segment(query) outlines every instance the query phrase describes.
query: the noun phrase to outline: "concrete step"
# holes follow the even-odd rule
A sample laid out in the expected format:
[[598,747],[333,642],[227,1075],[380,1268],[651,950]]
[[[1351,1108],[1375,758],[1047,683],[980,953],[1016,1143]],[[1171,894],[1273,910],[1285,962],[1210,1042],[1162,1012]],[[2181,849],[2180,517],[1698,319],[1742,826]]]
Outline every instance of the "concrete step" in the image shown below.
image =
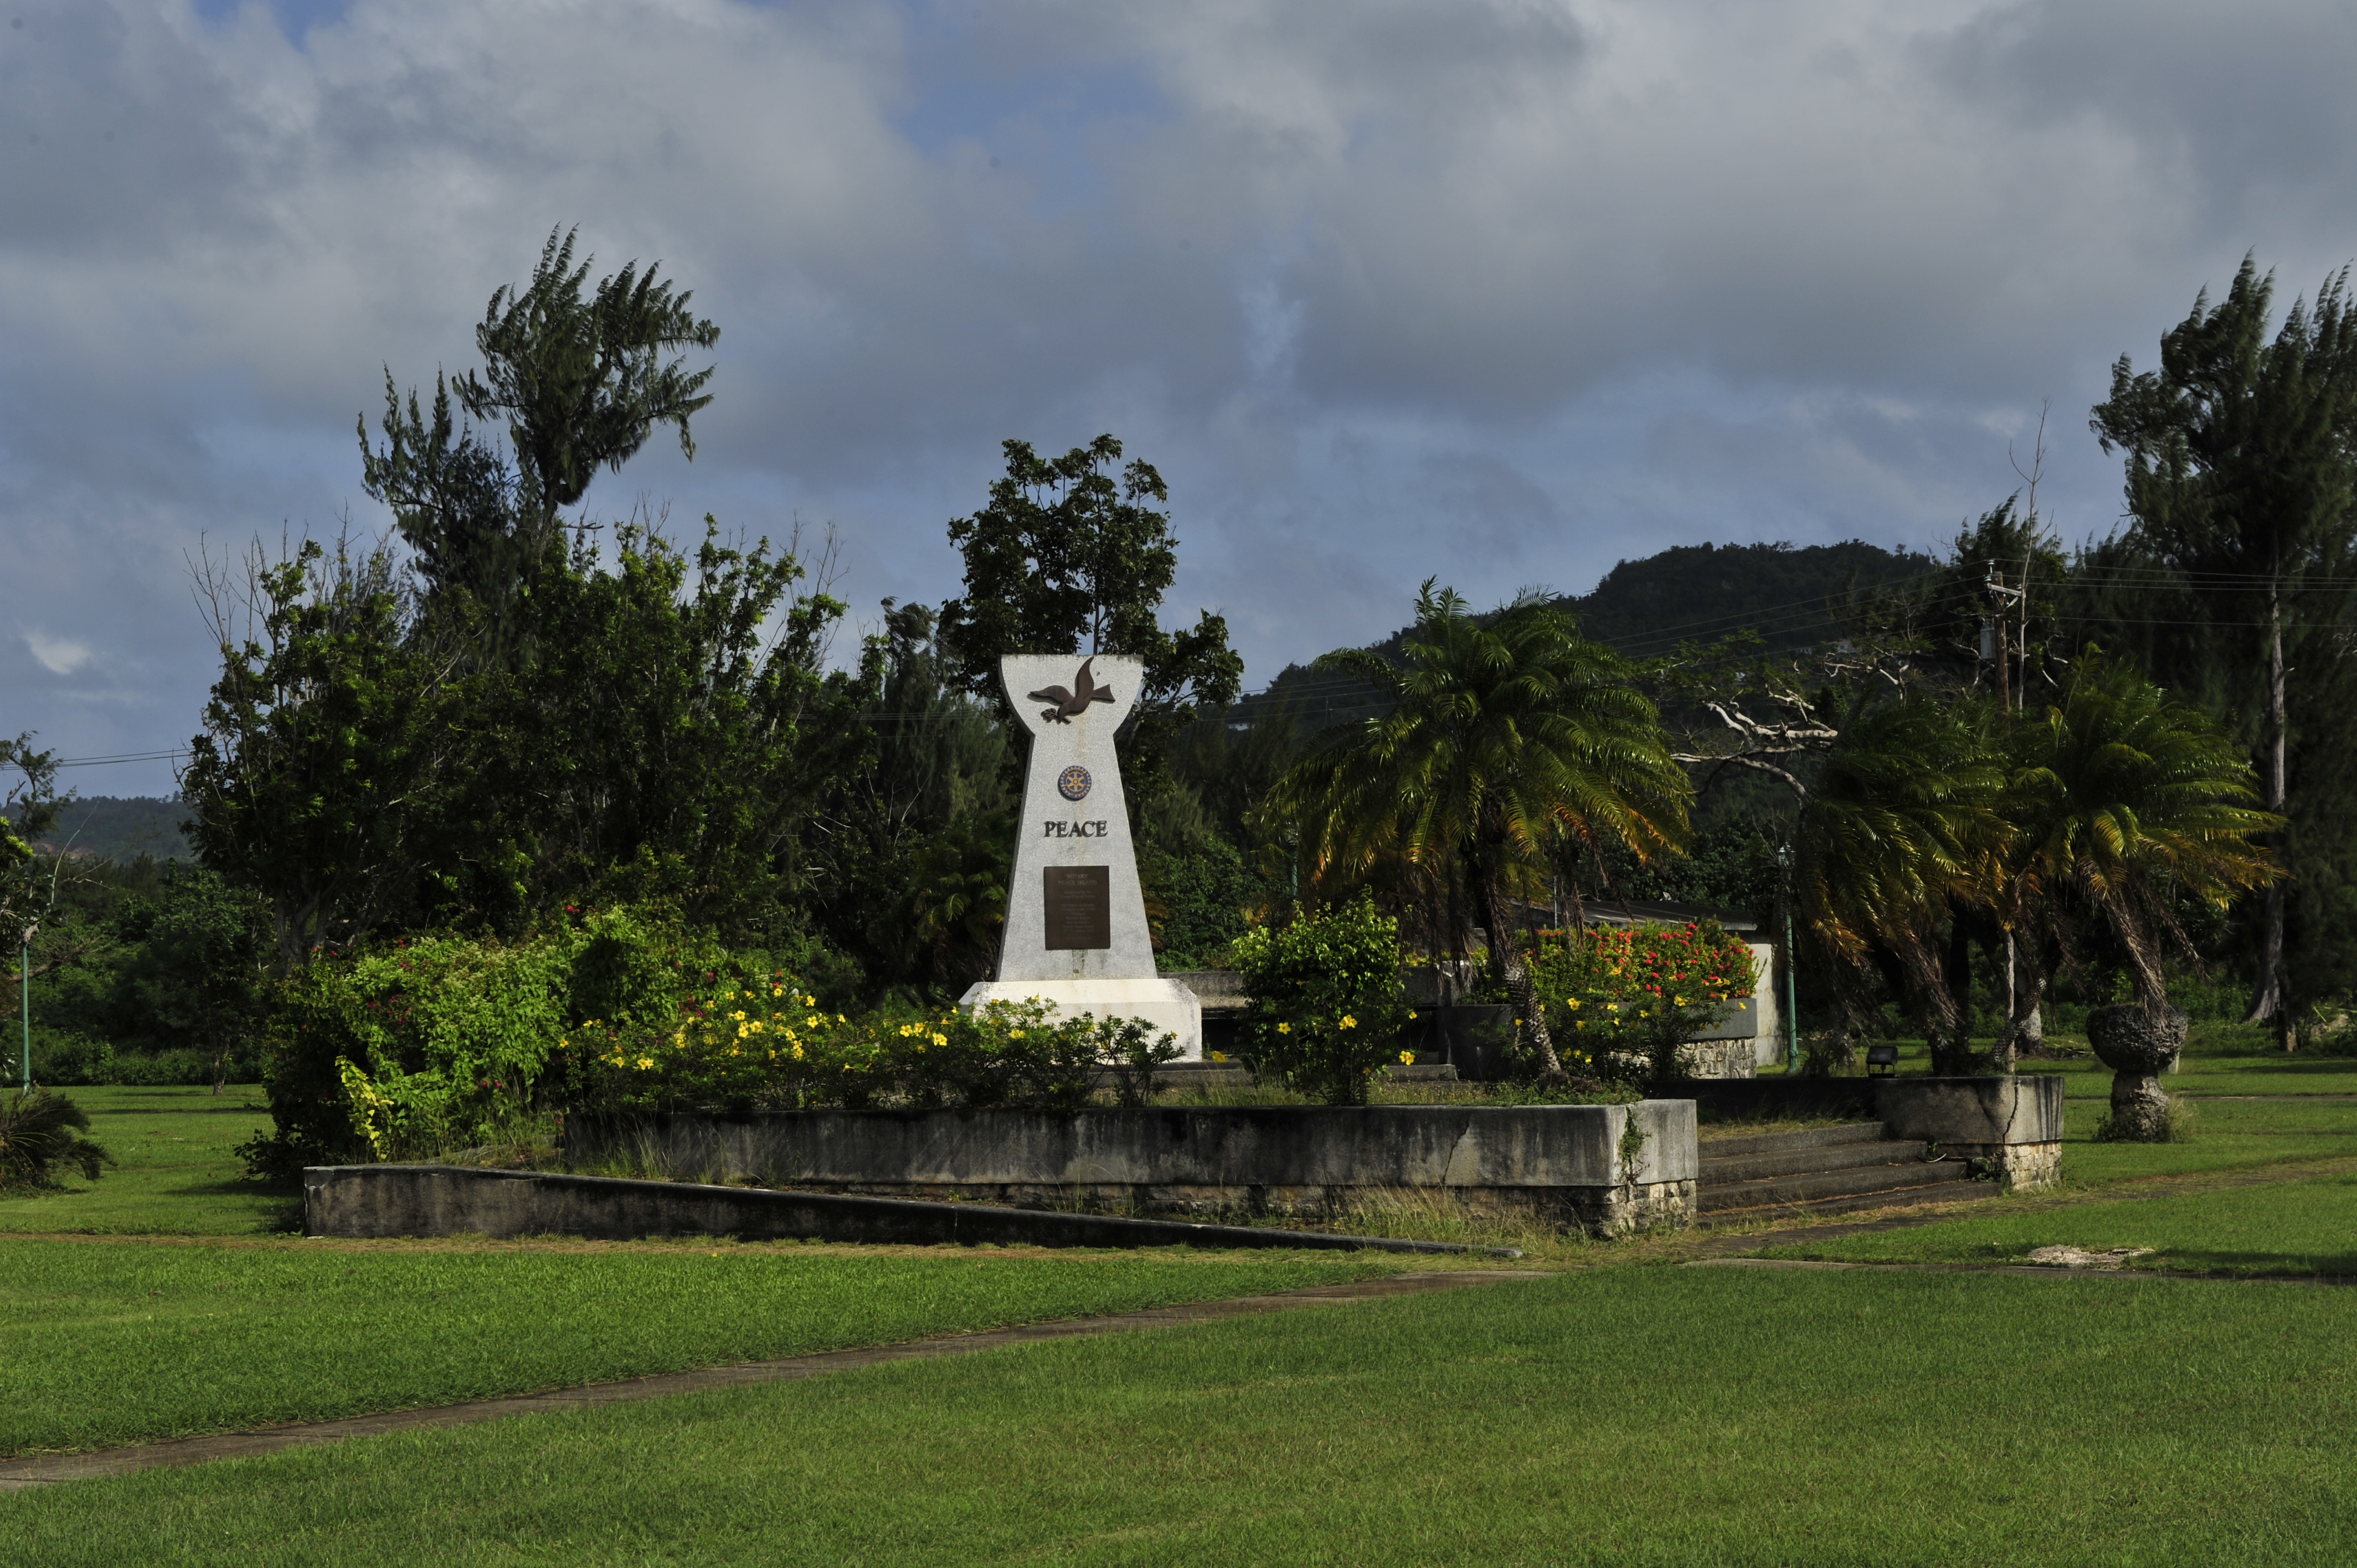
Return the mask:
[[1708,1212],[1813,1201],[1904,1187],[1923,1187],[1968,1180],[1966,1165],[1961,1159],[1925,1163],[1920,1157],[1903,1164],[1886,1164],[1717,1185],[1701,1182],[1697,1185],[1697,1203],[1702,1211]]
[[1878,1140],[1721,1157],[1706,1144],[1699,1164],[1698,1179],[1706,1187],[1776,1176],[1835,1171],[1871,1165],[1886,1165],[1921,1160],[1924,1147],[1919,1141]]
[[1705,1161],[1729,1156],[1776,1153],[1876,1142],[1884,1136],[1879,1121],[1860,1121],[1782,1133],[1701,1139],[1697,1150]]
[[1749,1208],[1711,1210],[1708,1217],[1711,1220],[1748,1219],[1792,1215],[1832,1216],[1883,1208],[1957,1204],[1995,1197],[1998,1190],[1996,1184],[1965,1180],[1805,1201],[1764,1205]]

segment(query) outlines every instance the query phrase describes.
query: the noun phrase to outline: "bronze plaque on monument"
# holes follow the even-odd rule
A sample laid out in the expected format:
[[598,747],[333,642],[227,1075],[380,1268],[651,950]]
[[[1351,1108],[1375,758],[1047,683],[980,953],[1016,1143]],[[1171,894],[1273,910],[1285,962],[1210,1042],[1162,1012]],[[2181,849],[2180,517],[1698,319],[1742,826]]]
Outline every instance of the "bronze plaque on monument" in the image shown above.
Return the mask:
[[1109,867],[1096,866],[1049,866],[1044,868],[1044,946],[1049,950],[1111,949]]

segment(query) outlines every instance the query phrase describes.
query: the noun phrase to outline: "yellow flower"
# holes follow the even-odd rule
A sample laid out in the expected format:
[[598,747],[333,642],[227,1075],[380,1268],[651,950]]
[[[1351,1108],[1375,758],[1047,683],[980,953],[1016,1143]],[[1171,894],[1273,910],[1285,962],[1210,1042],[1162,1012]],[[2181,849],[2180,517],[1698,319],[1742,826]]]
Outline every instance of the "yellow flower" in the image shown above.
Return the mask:
[[1415,1010],[1412,1009],[1407,1012],[1407,1018],[1412,1021],[1416,1019],[1418,1015]]
[[651,1069],[655,1065],[651,1057],[642,1057],[639,1058],[638,1067],[642,1070]]
[[737,1037],[741,1038],[748,1037],[749,1031],[749,1026],[740,1024],[737,1031]]
[[942,1034],[936,1033],[931,1036],[931,1043],[937,1047],[945,1047],[948,1043],[947,1036]]
[[1340,1021],[1339,1026],[1343,1029],[1350,1029],[1356,1027],[1356,1021],[1353,1015],[1346,1015]]
[[1576,1011],[1582,1005],[1580,1000],[1575,997],[1566,997],[1566,1007],[1571,1010]]
[[798,1060],[803,1059],[804,1054],[802,1047],[797,1044],[792,1047],[791,1056],[793,1059]]
[[741,1023],[747,1018],[746,1013],[740,1009],[729,1015],[735,1020]]
[[803,1005],[807,1007],[815,1007],[815,996],[805,994],[802,999]]
[[1673,1004],[1676,1006],[1682,1006],[1685,1005],[1684,999],[1681,996],[1674,996]]
[[817,1015],[813,1014],[806,1017],[805,1026],[814,1028],[820,1026],[821,1020]]
[[1415,1053],[1411,1050],[1404,1050],[1399,1053],[1399,1060],[1402,1065],[1413,1065],[1415,1060]]
[[780,986],[778,987],[773,987],[771,994],[774,997],[781,996],[785,994],[783,988]]
[[1026,1037],[1025,1031],[1019,1028],[1010,1030],[1010,1038],[1019,1040]]
[[1280,1022],[1277,1026],[1277,1032],[1283,1035],[1289,1035],[1291,1031],[1289,1023]]
[[1211,1054],[1211,1059],[1216,1062],[1223,1062],[1227,1059],[1223,1052],[1214,1050]]

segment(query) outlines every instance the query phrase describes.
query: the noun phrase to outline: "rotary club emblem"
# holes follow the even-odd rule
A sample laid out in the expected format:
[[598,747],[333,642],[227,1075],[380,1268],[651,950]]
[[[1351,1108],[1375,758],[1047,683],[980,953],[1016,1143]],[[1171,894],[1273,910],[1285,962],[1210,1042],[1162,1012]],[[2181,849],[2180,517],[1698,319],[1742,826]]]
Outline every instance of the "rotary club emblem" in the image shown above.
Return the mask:
[[1066,800],[1077,802],[1087,797],[1092,783],[1091,773],[1083,767],[1076,764],[1061,769],[1057,781],[1058,791]]

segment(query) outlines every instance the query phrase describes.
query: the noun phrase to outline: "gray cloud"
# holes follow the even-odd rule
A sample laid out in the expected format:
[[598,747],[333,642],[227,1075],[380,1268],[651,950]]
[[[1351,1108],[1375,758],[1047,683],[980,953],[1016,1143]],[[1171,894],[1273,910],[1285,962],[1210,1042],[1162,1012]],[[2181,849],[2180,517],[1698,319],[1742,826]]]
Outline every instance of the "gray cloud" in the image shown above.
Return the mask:
[[191,732],[210,663],[180,563],[196,541],[375,519],[358,489],[350,426],[392,371],[404,385],[464,364],[489,290],[522,275],[551,225],[576,223],[603,264],[659,256],[725,329],[696,463],[654,449],[589,498],[609,514],[645,495],[754,531],[838,523],[847,595],[942,597],[956,580],[942,522],[978,503],[1006,435],[1057,448],[1112,429],[1165,471],[1186,547],[1176,614],[1224,607],[1257,678],[1329,646],[1388,632],[1427,574],[1489,598],[1534,581],[1580,590],[1617,559],[1696,538],[1936,540],[2014,486],[2005,449],[2055,399],[2049,504],[2077,532],[2116,512],[2117,470],[2081,432],[2114,355],[2138,354],[2252,246],[2298,291],[2357,252],[2348,80],[2357,22],[2343,7],[2040,5],[1211,4],[1126,9],[1070,0],[981,7],[369,0],[286,13],[161,0],[19,0],[24,27],[0,29],[0,721],[82,754],[169,744]]

